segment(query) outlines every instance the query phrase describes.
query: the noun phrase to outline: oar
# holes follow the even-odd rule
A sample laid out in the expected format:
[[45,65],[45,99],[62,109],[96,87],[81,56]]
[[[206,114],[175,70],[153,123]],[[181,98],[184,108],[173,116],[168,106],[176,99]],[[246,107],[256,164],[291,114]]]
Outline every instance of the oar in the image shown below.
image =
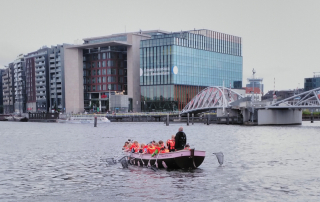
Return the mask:
[[224,160],[224,156],[222,152],[216,152],[218,153],[213,153],[217,158],[218,162],[220,165],[221,166],[223,164]]
[[[157,160],[160,153],[161,152],[159,152],[156,158],[155,163],[152,167],[151,165],[151,169],[155,171],[159,170],[158,169],[158,167]],[[155,167],[155,165],[156,165],[156,166]]]
[[139,155],[143,165],[141,166],[143,167],[145,165],[143,160],[142,159],[142,153],[139,153]]

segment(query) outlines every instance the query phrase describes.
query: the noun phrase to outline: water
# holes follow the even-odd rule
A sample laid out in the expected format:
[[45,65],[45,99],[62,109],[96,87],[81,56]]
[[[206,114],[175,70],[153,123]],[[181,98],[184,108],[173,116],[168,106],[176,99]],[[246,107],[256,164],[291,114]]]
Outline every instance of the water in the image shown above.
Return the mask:
[[[172,171],[160,170],[155,172],[150,169],[132,166],[127,169],[122,169],[121,164],[107,165],[106,159],[113,156],[117,159],[123,156],[121,149],[124,142],[129,138],[146,143],[152,140],[166,140],[178,131],[179,124],[172,124],[168,127],[161,123],[119,123],[101,124],[96,128],[89,124],[28,123],[0,122],[0,201],[148,201],[152,200],[173,201],[320,201],[320,138],[319,134],[320,122],[310,123],[305,121],[302,126],[254,127],[198,124],[191,126],[183,126],[192,149],[206,150],[206,158],[202,165],[197,170],[189,171]],[[223,151],[225,158],[224,165],[220,167],[213,153]]]

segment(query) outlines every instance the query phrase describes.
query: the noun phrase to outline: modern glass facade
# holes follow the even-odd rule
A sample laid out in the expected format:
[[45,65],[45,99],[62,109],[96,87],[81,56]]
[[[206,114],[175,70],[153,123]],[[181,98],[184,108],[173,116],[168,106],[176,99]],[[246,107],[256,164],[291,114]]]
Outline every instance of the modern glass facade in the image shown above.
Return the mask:
[[226,86],[233,85],[238,82],[242,82],[242,65],[241,38],[208,30],[194,30],[167,34],[163,34],[153,35],[151,39],[141,41],[140,46],[140,75],[141,97],[141,105],[142,111],[147,111],[180,110],[202,89],[208,86],[222,86],[224,81]]
[[312,89],[320,87],[320,76],[316,76],[312,78],[305,78],[304,85],[304,90],[307,91],[312,90]]

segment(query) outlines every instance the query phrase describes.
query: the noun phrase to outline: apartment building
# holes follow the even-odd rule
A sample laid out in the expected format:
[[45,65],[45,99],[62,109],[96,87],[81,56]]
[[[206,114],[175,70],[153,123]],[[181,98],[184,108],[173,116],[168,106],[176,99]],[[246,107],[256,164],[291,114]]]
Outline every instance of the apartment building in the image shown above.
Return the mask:
[[25,66],[24,55],[22,54],[20,54],[14,62],[14,89],[15,95],[14,106],[15,112],[20,114],[26,112],[26,95],[25,91],[26,83],[25,70]]
[[49,78],[48,82],[50,83],[49,87],[50,91],[50,111],[54,110],[57,111],[65,112],[66,105],[65,104],[65,77],[64,73],[65,65],[64,59],[65,61],[65,47],[69,45],[67,44],[63,44],[63,45],[52,46],[50,47],[52,48],[48,49],[49,59]]
[[49,87],[49,81],[48,83],[49,75],[49,69],[48,54],[49,48],[45,46],[40,49],[34,52],[28,54],[23,57],[25,57],[26,73],[26,83],[27,105],[27,112],[48,112],[50,104]]
[[6,114],[13,113],[14,111],[14,102],[15,98],[14,93],[14,66],[11,62],[3,72],[2,75],[2,80],[3,98],[3,113]]

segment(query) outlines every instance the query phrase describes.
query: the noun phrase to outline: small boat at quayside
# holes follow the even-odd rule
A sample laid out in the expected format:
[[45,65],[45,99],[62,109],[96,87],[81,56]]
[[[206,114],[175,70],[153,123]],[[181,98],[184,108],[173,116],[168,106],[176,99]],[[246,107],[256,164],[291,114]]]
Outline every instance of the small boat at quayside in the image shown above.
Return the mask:
[[[58,120],[58,122],[63,123],[82,123],[84,124],[89,123],[93,124],[94,122],[94,120],[95,116],[91,116],[85,115],[87,116],[72,116],[68,118],[65,120]],[[103,123],[109,123],[110,121],[107,117],[101,116],[97,116],[97,122],[98,124]]]
[[146,166],[150,167],[155,165],[157,168],[176,169],[195,169],[199,167],[201,165],[205,158],[205,151],[200,151],[192,149],[188,150],[181,150],[173,152],[165,153],[160,153],[156,155],[152,156],[151,154],[133,153],[128,152],[127,157],[128,157],[128,161],[131,165],[142,166]]

